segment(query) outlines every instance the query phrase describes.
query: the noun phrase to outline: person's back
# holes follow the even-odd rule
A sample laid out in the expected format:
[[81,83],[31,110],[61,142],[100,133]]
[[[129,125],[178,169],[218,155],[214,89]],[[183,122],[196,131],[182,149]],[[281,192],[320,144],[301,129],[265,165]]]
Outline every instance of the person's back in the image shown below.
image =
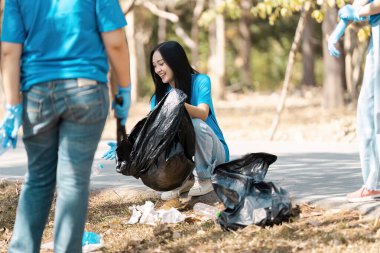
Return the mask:
[[63,1],[55,1],[37,0],[33,1],[23,0],[18,1],[10,0],[15,2],[14,6],[19,7],[19,16],[12,14],[16,11],[5,11],[4,20],[12,25],[12,29],[4,29],[3,38],[10,42],[23,43],[22,68],[22,90],[26,90],[34,84],[50,80],[74,78],[87,78],[107,83],[106,75],[108,70],[107,57],[100,33],[113,28],[103,21],[104,17],[99,17],[100,10],[103,16],[113,17],[114,22],[124,25],[125,21],[121,15],[113,15],[114,5],[107,3],[115,1],[85,1],[81,0]]
[[7,112],[0,129],[4,129],[5,138],[2,145],[12,144],[16,146],[18,128],[23,124],[23,138],[28,158],[28,168],[19,201],[14,229],[9,252],[39,252],[42,234],[46,223],[56,187],[57,193],[54,228],[54,252],[80,252],[87,211],[91,165],[108,114],[109,104],[107,81],[108,64],[107,55],[110,59],[119,81],[118,93],[123,99],[123,104],[116,107],[116,114],[125,124],[130,104],[129,52],[122,28],[127,24],[117,0],[6,0],[4,8],[2,39],[2,74],[7,106]]

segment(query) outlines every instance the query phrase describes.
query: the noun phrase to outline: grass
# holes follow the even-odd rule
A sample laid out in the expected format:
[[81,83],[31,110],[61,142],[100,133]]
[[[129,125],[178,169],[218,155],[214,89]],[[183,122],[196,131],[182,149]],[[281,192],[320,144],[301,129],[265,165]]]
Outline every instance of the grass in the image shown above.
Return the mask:
[[[276,226],[263,228],[253,225],[237,231],[224,231],[217,222],[195,215],[191,209],[181,209],[187,216],[186,221],[175,224],[159,224],[155,226],[140,224],[131,225],[127,223],[131,215],[130,206],[143,204],[148,200],[154,202],[158,206],[164,206],[168,203],[162,203],[155,194],[143,192],[123,195],[113,190],[92,192],[90,197],[88,219],[85,230],[100,233],[103,237],[105,247],[97,252],[261,252],[335,252],[371,252],[380,252],[380,221],[362,217],[357,211],[341,210],[327,210],[305,204],[296,206],[294,210],[295,215],[290,221]],[[6,252],[12,232],[15,216],[16,208],[21,186],[19,182],[4,181],[0,182],[0,252]],[[53,209],[43,236],[43,243],[52,241],[53,235]]]

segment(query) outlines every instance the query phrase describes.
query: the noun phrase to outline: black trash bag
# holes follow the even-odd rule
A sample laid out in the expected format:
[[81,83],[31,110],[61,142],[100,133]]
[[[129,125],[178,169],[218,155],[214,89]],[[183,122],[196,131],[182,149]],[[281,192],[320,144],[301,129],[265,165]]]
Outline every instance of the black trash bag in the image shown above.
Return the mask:
[[195,151],[195,134],[191,119],[184,105],[186,100],[186,94],[177,89],[172,89],[145,118],[139,121],[132,130],[127,139],[123,139],[116,149],[116,171],[124,175],[140,178],[146,186],[158,191],[167,191],[172,190],[178,187],[191,175],[195,165],[193,159]]
[[239,159],[219,165],[215,169],[212,176],[212,181],[215,192],[224,205],[226,209],[222,211],[218,219],[218,223],[226,230],[230,229],[235,230],[253,224],[264,226],[276,224],[280,224],[281,222],[289,219],[291,214],[291,204],[290,199],[286,191],[282,188],[278,188],[272,183],[263,181],[270,165],[278,158],[274,155],[266,153],[250,153]]

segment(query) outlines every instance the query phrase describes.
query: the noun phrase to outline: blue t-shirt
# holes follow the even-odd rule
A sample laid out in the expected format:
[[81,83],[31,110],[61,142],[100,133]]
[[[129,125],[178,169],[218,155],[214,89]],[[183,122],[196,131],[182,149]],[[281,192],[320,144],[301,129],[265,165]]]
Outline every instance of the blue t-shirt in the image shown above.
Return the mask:
[[[223,145],[225,150],[226,158],[226,162],[229,161],[229,149],[226,143],[222,132],[217,122],[212,100],[211,91],[211,83],[210,79],[207,75],[203,74],[196,74],[192,76],[192,97],[190,103],[191,105],[196,106],[203,103],[209,105],[210,112],[205,122],[214,132]],[[157,96],[153,95],[150,103],[151,111],[155,107],[156,101],[156,97]],[[168,92],[171,90],[171,86],[168,85]]]
[[126,21],[119,4],[117,0],[61,0],[57,1],[51,0],[6,0],[4,8],[2,34],[1,41],[23,44],[23,50],[21,58],[21,90],[26,91],[34,84],[51,80],[77,78],[87,78],[106,83],[107,79],[108,66],[107,57],[100,33],[115,30],[126,26]]
[[[369,22],[371,26],[375,26],[374,25],[378,24],[378,23],[380,19],[380,13],[377,14],[369,16]],[[370,0],[369,3],[373,2],[373,0]]]

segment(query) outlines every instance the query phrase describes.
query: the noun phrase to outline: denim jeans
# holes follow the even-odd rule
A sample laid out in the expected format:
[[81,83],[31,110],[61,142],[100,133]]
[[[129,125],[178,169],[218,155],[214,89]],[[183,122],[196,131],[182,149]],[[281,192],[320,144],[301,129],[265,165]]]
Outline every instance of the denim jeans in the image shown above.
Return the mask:
[[366,58],[365,68],[362,87],[359,95],[357,113],[357,133],[359,141],[359,145],[362,173],[364,184],[363,186],[370,190],[373,190],[377,188],[379,173],[380,132],[380,49],[380,26],[378,24],[372,26],[372,34]]
[[210,179],[213,171],[216,166],[220,164],[225,162],[225,150],[223,145],[214,132],[205,122],[200,119],[192,119],[196,137],[195,156],[195,169],[194,174],[196,178],[203,179]]
[[81,86],[76,79],[59,80],[37,84],[28,91],[23,93],[23,139],[27,153],[28,161],[28,167],[19,200],[12,240],[8,252],[39,252],[43,232],[49,213],[56,188],[57,192],[54,227],[54,244],[55,252],[82,252],[81,242],[87,215],[89,188],[89,181],[94,155],[103,130],[109,107],[108,87],[104,84],[97,84]]

